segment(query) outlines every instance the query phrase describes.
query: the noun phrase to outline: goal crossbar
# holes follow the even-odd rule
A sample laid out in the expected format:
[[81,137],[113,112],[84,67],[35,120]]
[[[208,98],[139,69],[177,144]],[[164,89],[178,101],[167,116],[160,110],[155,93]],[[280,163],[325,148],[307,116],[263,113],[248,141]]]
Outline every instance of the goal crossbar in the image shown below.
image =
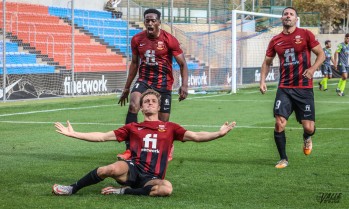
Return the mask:
[[[231,29],[232,35],[232,54],[231,52],[232,58],[231,57],[232,61],[231,75],[232,73],[231,80],[231,84],[232,82],[231,89],[231,93],[236,93],[237,87],[237,38],[237,18],[238,14],[242,15],[246,15],[262,17],[276,18],[280,18],[283,16],[281,15],[270,14],[264,13],[250,12],[246,11],[236,10],[232,10],[232,25]],[[298,16],[297,27],[301,26],[300,25],[300,20]]]

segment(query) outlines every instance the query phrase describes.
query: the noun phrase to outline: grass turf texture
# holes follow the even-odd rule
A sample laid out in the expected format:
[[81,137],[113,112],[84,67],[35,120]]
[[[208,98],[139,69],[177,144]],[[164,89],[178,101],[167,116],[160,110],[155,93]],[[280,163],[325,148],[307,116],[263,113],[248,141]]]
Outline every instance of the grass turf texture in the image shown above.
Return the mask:
[[[349,170],[347,165],[349,145],[348,141],[349,125],[348,109],[349,97],[338,97],[335,93],[335,85],[338,79],[331,79],[328,92],[321,92],[314,86],[316,106],[317,131],[313,141],[313,153],[309,156],[304,156],[302,149],[302,128],[295,120],[294,114],[290,118],[286,130],[288,155],[290,164],[284,169],[273,168],[279,157],[274,143],[273,134],[274,119],[271,114],[276,88],[271,86],[267,95],[260,95],[258,87],[240,90],[234,95],[190,95],[188,99],[179,103],[176,95],[173,95],[171,121],[178,123],[190,130],[198,131],[202,130],[215,131],[226,121],[236,120],[238,126],[225,137],[208,143],[175,142],[174,160],[169,163],[166,178],[172,182],[174,189],[171,197],[157,198],[134,196],[104,196],[99,193],[102,188],[114,184],[113,179],[107,179],[99,184],[82,189],[76,195],[69,197],[59,197],[51,195],[51,188],[54,183],[69,184],[74,182],[96,167],[111,163],[116,160],[116,154],[123,151],[125,147],[124,143],[109,142],[105,143],[90,143],[66,137],[55,133],[54,122],[70,120],[76,131],[107,131],[118,128],[124,123],[127,107],[120,107],[115,96],[101,96],[0,103],[0,127],[1,132],[0,147],[1,153],[0,174],[0,208],[196,208],[349,208]],[[339,203],[319,203],[322,193],[342,193]]]

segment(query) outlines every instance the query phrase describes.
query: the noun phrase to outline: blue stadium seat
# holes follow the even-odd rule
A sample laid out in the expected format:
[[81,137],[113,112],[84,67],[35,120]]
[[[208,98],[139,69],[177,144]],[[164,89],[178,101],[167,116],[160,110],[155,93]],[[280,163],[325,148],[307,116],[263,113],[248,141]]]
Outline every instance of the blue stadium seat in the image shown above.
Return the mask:
[[[6,42],[6,52],[18,52],[18,45],[16,43]],[[0,52],[2,52],[3,48],[3,43],[4,42],[0,41]]]
[[[21,64],[8,64],[7,66],[6,64],[7,74],[31,74],[48,73],[54,73],[55,69],[54,66],[42,65],[24,66]],[[3,74],[3,69],[1,65],[0,70],[0,74]]]
[[[75,9],[74,12],[74,23],[81,27],[83,27],[94,35],[99,37],[103,39],[112,46],[114,46],[122,52],[126,54],[126,49],[125,45],[130,42],[131,38],[142,30],[131,28],[129,30],[129,40],[127,40],[127,22],[123,20],[119,19],[113,19],[110,12],[89,10]],[[49,7],[49,14],[56,16],[69,18],[71,21],[71,10],[67,8],[53,7]],[[131,50],[129,50],[130,54],[131,56]]]
[[[6,64],[7,74],[26,74],[49,73],[54,73],[55,69],[55,67],[44,64],[38,64],[36,59],[36,55],[23,52],[18,52],[18,44],[9,42],[6,42]],[[3,47],[3,42],[0,42],[0,73],[3,74],[3,55],[2,51]]]

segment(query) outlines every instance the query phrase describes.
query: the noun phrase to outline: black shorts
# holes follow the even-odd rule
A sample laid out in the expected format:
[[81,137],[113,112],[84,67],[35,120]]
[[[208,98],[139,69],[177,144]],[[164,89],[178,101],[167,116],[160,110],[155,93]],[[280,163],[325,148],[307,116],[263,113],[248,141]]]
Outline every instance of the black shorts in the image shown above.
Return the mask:
[[131,160],[126,160],[128,161],[125,161],[128,165],[129,168],[127,180],[126,182],[121,182],[117,181],[120,185],[129,186],[132,188],[140,188],[144,187],[145,184],[151,180],[155,179],[159,179],[156,176],[145,173]]
[[131,93],[134,92],[144,93],[147,89],[152,89],[158,92],[161,96],[161,104],[160,111],[158,112],[166,113],[170,113],[171,109],[171,91],[167,91],[163,92],[158,90],[158,89],[153,88],[145,83],[137,81],[134,85],[132,90]]
[[280,115],[288,120],[289,117],[292,113],[294,111],[298,122],[301,123],[302,120],[306,120],[315,121],[315,113],[314,94],[312,88],[301,89],[293,88],[278,88],[274,104],[274,115]]

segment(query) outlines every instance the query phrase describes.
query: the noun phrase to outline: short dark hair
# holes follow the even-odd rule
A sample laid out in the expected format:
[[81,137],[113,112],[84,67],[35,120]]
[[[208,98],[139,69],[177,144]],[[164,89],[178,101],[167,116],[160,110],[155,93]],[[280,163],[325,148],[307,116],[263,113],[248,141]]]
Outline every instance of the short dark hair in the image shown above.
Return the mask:
[[291,7],[287,7],[283,9],[282,14],[283,15],[285,10],[287,9],[291,9],[295,11],[296,16],[298,16],[297,10],[293,7],[289,6]]
[[155,95],[157,97],[159,106],[161,105],[161,94],[156,91],[152,89],[148,89],[143,93],[142,94],[140,100],[140,106],[142,106],[144,97],[148,95]]
[[330,40],[326,40],[325,43],[326,46],[329,42],[330,43],[332,42]]
[[349,37],[349,33],[348,33],[344,35],[346,36],[344,37]]
[[153,13],[157,14],[157,19],[160,19],[161,15],[161,12],[155,9],[150,8],[150,9],[145,10],[144,13],[144,19],[146,15],[146,14]]

